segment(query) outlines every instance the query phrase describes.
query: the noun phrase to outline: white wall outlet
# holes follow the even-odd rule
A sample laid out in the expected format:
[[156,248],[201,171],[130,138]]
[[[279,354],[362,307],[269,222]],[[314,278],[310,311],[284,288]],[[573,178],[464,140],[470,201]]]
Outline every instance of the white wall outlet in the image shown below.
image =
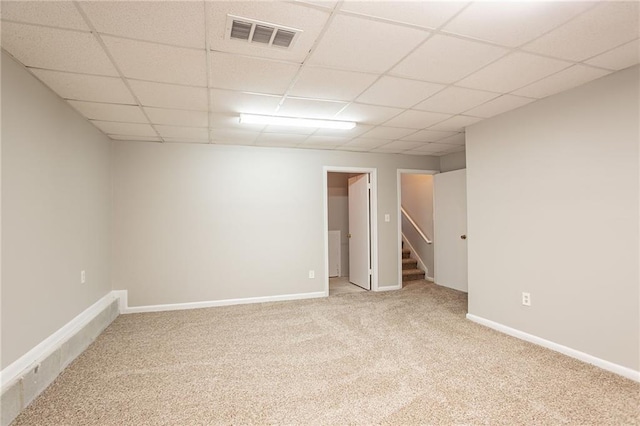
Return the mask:
[[384,221],[386,222],[390,222],[390,214],[385,214],[384,217]]
[[530,293],[524,292],[522,294],[522,305],[527,306],[531,306],[531,298]]
[[315,271],[313,270],[309,270],[308,277],[311,279],[315,278]]
[[80,276],[80,278],[81,284],[85,284],[86,282],[86,274],[84,270],[82,270]]

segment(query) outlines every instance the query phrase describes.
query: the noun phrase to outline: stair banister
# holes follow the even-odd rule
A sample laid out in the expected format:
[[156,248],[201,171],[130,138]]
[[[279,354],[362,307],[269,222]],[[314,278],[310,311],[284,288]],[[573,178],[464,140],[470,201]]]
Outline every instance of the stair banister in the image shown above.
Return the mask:
[[401,211],[402,213],[413,226],[419,234],[427,244],[432,244],[432,240],[428,238],[425,234],[411,217],[405,209],[401,205]]

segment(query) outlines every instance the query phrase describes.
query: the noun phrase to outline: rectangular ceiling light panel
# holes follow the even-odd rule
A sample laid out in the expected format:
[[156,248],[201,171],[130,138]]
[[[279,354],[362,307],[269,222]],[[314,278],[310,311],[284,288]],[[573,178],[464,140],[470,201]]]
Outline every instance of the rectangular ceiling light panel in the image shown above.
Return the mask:
[[352,129],[356,126],[356,122],[351,122],[331,120],[310,119],[293,117],[271,116],[248,114],[241,113],[238,121],[242,124],[252,124],[273,125],[282,126],[301,127],[326,128],[344,130]]
[[282,49],[289,49],[293,47],[302,30],[275,24],[232,15],[227,15],[227,25],[225,34],[225,38],[232,40],[242,41],[257,45],[261,45],[265,47],[272,47]]

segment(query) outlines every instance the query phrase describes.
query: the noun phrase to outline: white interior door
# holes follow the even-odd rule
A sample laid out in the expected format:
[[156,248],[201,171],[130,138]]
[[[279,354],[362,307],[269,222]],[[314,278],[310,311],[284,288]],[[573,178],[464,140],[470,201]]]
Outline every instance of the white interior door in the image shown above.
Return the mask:
[[466,185],[466,169],[433,175],[434,176],[434,279],[436,284],[466,292],[468,288],[467,281],[467,242],[466,238],[467,228]]
[[349,226],[349,281],[352,283],[369,290],[371,289],[370,232],[370,211],[369,174],[363,174],[348,179],[348,188]]

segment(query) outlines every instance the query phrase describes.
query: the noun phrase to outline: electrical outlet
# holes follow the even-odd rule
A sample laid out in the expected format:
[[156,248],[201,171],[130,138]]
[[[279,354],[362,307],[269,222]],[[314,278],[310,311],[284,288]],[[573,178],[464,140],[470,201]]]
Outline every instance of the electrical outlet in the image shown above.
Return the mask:
[[524,292],[522,294],[522,305],[527,306],[531,306],[531,298],[530,293]]
[[309,277],[311,279],[315,278],[315,271],[313,270],[309,270],[308,278]]
[[85,284],[86,282],[86,274],[84,270],[82,270],[80,276],[80,278],[81,284]]

